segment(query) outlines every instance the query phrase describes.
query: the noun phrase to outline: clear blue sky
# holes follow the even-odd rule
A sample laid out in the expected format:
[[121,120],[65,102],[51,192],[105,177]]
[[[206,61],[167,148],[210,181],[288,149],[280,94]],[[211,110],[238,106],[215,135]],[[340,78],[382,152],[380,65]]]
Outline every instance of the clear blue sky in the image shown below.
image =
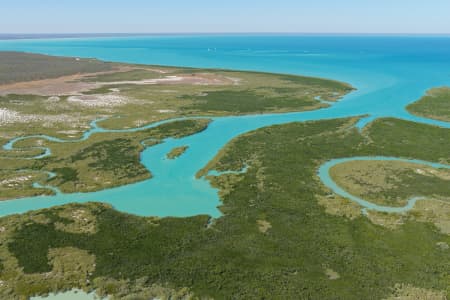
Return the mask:
[[157,33],[172,32],[290,32],[379,33],[450,33],[450,0],[221,0],[99,0],[2,0],[0,4],[0,33],[75,33],[134,32]]

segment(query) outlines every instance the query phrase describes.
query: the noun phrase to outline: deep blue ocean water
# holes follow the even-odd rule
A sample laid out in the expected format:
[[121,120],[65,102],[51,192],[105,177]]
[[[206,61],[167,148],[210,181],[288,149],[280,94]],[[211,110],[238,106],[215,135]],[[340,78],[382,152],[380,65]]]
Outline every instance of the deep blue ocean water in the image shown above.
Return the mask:
[[[0,202],[0,216],[71,202],[100,201],[111,203],[116,209],[140,215],[175,216],[187,216],[199,214],[208,214],[215,217],[221,215],[217,207],[220,203],[216,190],[212,189],[207,181],[195,179],[194,175],[228,142],[239,134],[265,126],[295,121],[303,121],[353,116],[370,115],[358,124],[360,128],[377,117],[394,117],[422,122],[449,128],[450,124],[412,116],[404,110],[406,105],[418,99],[430,88],[450,84],[450,37],[442,36],[331,36],[289,35],[229,35],[213,36],[207,35],[185,36],[155,36],[59,39],[11,40],[0,41],[0,50],[12,50],[64,56],[91,57],[111,61],[164,65],[253,70],[316,76],[348,82],[358,89],[329,108],[310,112],[281,114],[216,118],[206,131],[180,140],[169,139],[165,143],[146,149],[142,154],[142,162],[154,175],[153,179],[138,183],[94,193],[62,195],[54,197],[36,197],[18,200]],[[188,151],[178,159],[171,161],[164,157],[174,146],[189,145]]]

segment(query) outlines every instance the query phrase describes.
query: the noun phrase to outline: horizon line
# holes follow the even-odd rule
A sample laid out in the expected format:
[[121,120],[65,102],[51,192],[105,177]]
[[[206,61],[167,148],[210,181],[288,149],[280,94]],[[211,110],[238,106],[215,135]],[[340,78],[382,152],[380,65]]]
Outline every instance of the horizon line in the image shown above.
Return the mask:
[[0,41],[4,37],[8,37],[16,39],[35,37],[87,37],[91,36],[96,37],[133,36],[152,36],[165,35],[169,36],[180,35],[334,35],[371,36],[450,36],[450,32],[446,33],[440,33],[428,32],[422,33],[400,32],[394,32],[390,33],[382,32],[285,32],[281,31],[277,32],[254,32],[248,31],[250,32],[90,32],[92,33],[82,32],[52,33],[51,32],[33,33],[34,32],[26,33],[16,33],[12,32],[4,33],[0,32]]

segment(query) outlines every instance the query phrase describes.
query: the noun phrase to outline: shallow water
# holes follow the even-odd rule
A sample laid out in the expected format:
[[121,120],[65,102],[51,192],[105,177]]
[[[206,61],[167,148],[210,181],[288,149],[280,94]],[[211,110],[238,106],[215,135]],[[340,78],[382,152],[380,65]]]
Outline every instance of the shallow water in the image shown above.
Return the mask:
[[[368,115],[357,125],[361,127],[378,117],[396,117],[450,128],[450,124],[413,116],[406,112],[405,106],[421,97],[428,88],[450,84],[450,37],[389,37],[375,36],[367,37],[345,36],[235,36],[226,35],[222,36],[161,36],[80,39],[0,41],[0,50],[15,50],[66,56],[93,57],[105,60],[135,63],[221,68],[264,71],[319,76],[348,82],[359,89],[328,108],[310,112],[215,118],[206,131],[181,139],[167,139],[165,143],[148,148],[142,154],[142,162],[153,174],[154,178],[138,183],[93,193],[62,194],[52,197],[37,197],[0,202],[0,216],[72,202],[101,201],[109,203],[119,210],[140,215],[173,216],[186,216],[206,214],[216,217],[221,215],[217,207],[220,203],[217,193],[204,179],[195,180],[195,174],[229,141],[240,134],[265,126],[290,122]],[[188,145],[189,150],[176,160],[168,160],[165,156],[173,147]],[[105,131],[93,125],[93,129],[86,134],[85,139],[94,131]]]

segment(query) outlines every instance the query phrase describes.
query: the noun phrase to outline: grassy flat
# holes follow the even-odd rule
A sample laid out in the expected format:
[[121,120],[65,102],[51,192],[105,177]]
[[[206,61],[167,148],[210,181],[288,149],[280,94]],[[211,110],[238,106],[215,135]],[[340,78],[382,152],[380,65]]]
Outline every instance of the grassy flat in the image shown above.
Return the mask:
[[426,166],[404,162],[388,161],[354,161],[344,163],[337,165],[330,169],[330,175],[335,182],[351,194],[376,204],[387,206],[404,206],[410,198],[416,197],[435,198],[450,202],[450,170],[446,169],[441,170]]
[[85,59],[62,57],[52,57],[38,54],[11,52],[0,52],[0,84],[10,83],[34,80],[39,80],[77,74],[80,73],[91,73],[111,70],[112,64],[99,61],[95,59]]
[[34,196],[53,193],[47,189],[34,188],[33,185],[34,182],[45,182],[48,178],[48,176],[42,173],[33,172],[27,171],[7,171],[3,170],[0,173],[0,201],[15,198]]
[[421,116],[437,120],[450,122],[450,88],[446,87],[436,88],[428,91],[427,95],[423,97],[419,100],[409,105],[407,108],[411,113]]

